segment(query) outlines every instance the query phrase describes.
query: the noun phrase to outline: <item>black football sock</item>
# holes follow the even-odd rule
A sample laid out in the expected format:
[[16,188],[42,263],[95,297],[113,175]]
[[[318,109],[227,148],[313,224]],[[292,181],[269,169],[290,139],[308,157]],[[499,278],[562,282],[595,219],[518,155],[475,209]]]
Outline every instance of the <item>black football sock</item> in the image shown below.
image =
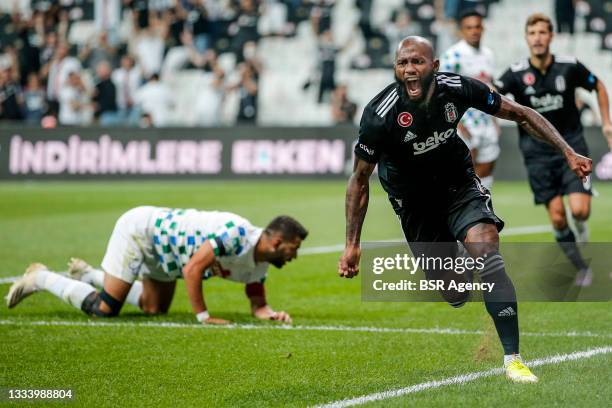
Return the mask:
[[503,348],[505,355],[519,354],[519,340],[518,311],[515,290],[511,280],[505,270],[505,266],[502,256],[497,252],[486,254],[485,258],[484,267],[480,273],[480,278],[483,283],[493,283],[494,285],[491,292],[483,291],[483,296],[486,308],[494,323]]
[[586,269],[588,266],[582,257],[576,243],[575,235],[570,228],[566,226],[564,229],[554,231],[555,238],[565,255],[578,270]]

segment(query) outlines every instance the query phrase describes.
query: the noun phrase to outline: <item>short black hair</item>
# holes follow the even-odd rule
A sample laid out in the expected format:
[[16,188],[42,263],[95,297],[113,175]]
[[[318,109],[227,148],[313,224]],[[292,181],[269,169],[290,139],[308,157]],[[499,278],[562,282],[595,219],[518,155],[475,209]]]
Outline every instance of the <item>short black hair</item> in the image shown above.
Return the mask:
[[291,217],[286,215],[282,215],[274,218],[268,225],[265,229],[265,233],[269,235],[276,233],[280,233],[284,240],[292,240],[299,237],[302,241],[308,236],[308,232],[298,221]]
[[462,21],[466,18],[471,17],[479,17],[483,20],[485,18],[483,14],[479,11],[475,9],[469,9],[460,13],[458,20],[459,25],[461,25]]

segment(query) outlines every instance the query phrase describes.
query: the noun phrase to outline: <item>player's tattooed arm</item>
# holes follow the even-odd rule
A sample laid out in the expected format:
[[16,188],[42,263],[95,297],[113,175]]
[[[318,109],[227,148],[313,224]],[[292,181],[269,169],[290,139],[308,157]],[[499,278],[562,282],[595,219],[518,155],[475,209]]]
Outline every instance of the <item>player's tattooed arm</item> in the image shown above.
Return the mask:
[[358,274],[360,254],[360,239],[361,231],[367,210],[369,198],[369,179],[376,165],[357,158],[356,157],[354,165],[353,172],[349,180],[347,188],[345,205],[346,225],[346,239],[345,250],[340,260],[338,273],[342,277],[351,278]]
[[612,122],[610,118],[610,109],[608,93],[605,86],[601,80],[598,80],[596,87],[597,94],[598,104],[600,111],[602,127],[602,132],[607,140],[609,146],[612,151]]
[[571,169],[575,172],[577,176],[584,180],[592,172],[592,160],[576,153],[572,147],[567,143],[552,124],[545,118],[533,109],[519,104],[507,98],[502,96],[500,110],[494,115],[499,118],[510,120],[515,122],[525,129],[530,135],[550,144],[562,153],[565,157]]

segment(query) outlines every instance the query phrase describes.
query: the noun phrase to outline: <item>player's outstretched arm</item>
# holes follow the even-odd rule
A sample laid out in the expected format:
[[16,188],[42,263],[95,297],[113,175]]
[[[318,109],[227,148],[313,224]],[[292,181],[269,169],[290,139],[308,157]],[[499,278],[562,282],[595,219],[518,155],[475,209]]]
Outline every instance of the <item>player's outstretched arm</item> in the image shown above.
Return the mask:
[[602,132],[604,136],[607,140],[609,147],[612,151],[612,122],[610,118],[610,110],[608,93],[605,86],[601,80],[597,81],[596,89],[602,124]]
[[592,161],[591,159],[578,154],[573,150],[549,121],[533,109],[521,105],[507,98],[502,96],[500,109],[494,116],[513,121],[517,123],[525,129],[529,134],[550,144],[557,148],[565,157],[568,164],[574,173],[584,181],[592,170]]
[[339,262],[339,268],[338,272],[341,277],[351,278],[357,275],[359,271],[360,249],[360,239],[361,231],[367,210],[369,198],[369,178],[375,168],[375,164],[356,158],[354,165],[353,172],[349,180],[347,188],[345,205],[346,225],[346,239],[345,250]]
[[264,320],[273,320],[291,324],[292,320],[290,316],[287,312],[281,311],[275,312],[267,303],[265,293],[265,287],[263,283],[255,282],[253,283],[248,283],[245,288],[245,292],[251,303],[251,310],[254,317]]
[[207,308],[204,299],[202,287],[202,276],[205,270],[213,264],[215,260],[214,251],[209,241],[206,241],[195,253],[187,264],[183,269],[183,275],[187,289],[189,299],[192,305],[192,309],[198,318],[202,323],[213,324],[227,324],[231,322],[222,319],[210,317],[207,312]]

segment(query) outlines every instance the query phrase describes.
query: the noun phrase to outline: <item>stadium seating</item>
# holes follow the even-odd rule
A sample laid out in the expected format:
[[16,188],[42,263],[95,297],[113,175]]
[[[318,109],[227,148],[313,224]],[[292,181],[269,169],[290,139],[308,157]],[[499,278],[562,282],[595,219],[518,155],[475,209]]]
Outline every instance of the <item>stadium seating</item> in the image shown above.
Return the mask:
[[[258,56],[265,67],[260,77],[258,123],[262,125],[331,125],[330,103],[317,101],[318,73],[318,41],[308,17],[308,9],[303,7],[297,10],[297,26],[293,36],[263,36],[258,43]],[[348,97],[358,104],[357,121],[364,106],[379,89],[392,80],[390,44],[379,28],[389,24],[395,10],[405,6],[415,22],[419,23],[423,35],[438,41],[438,53],[442,52],[452,38],[439,38],[440,24],[435,21],[434,0],[373,0],[369,21],[372,28],[369,38],[365,38],[360,26],[361,12],[355,0],[336,0],[332,13],[334,41],[339,47],[348,45],[336,58],[336,82],[348,84]],[[580,60],[594,71],[608,86],[612,87],[612,53],[606,50],[612,50],[612,2],[608,0],[578,1],[575,35],[559,34],[553,43],[553,52],[560,54],[577,55]],[[520,0],[483,0],[474,2],[487,14],[484,42],[496,53],[498,73],[528,53],[522,34],[522,24],[530,13],[539,12],[554,15],[553,0],[542,1]],[[176,102],[171,121],[174,125],[191,126],[197,123],[198,107],[192,102],[197,95],[197,90],[209,86],[210,80],[203,75],[180,69],[188,54],[179,47],[170,49],[167,53],[162,71],[162,80],[172,86]],[[83,18],[72,23],[68,37],[72,45],[82,45],[94,38],[93,1],[81,1],[73,7],[80,7]],[[287,11],[282,4],[271,1],[269,7],[265,7],[259,23],[260,34],[279,29],[279,22],[287,16]],[[222,36],[216,43],[219,49],[219,64],[227,74],[227,82],[234,81],[236,74],[236,56],[227,50],[232,40]],[[221,124],[230,125],[234,122],[239,97],[234,93],[227,93],[223,106]],[[129,34],[131,23],[124,19],[120,32],[125,40]],[[596,105],[595,96],[585,94],[584,98],[592,105]],[[6,2],[0,2],[0,10],[12,11]],[[313,85],[304,91],[303,84],[310,81]]]

